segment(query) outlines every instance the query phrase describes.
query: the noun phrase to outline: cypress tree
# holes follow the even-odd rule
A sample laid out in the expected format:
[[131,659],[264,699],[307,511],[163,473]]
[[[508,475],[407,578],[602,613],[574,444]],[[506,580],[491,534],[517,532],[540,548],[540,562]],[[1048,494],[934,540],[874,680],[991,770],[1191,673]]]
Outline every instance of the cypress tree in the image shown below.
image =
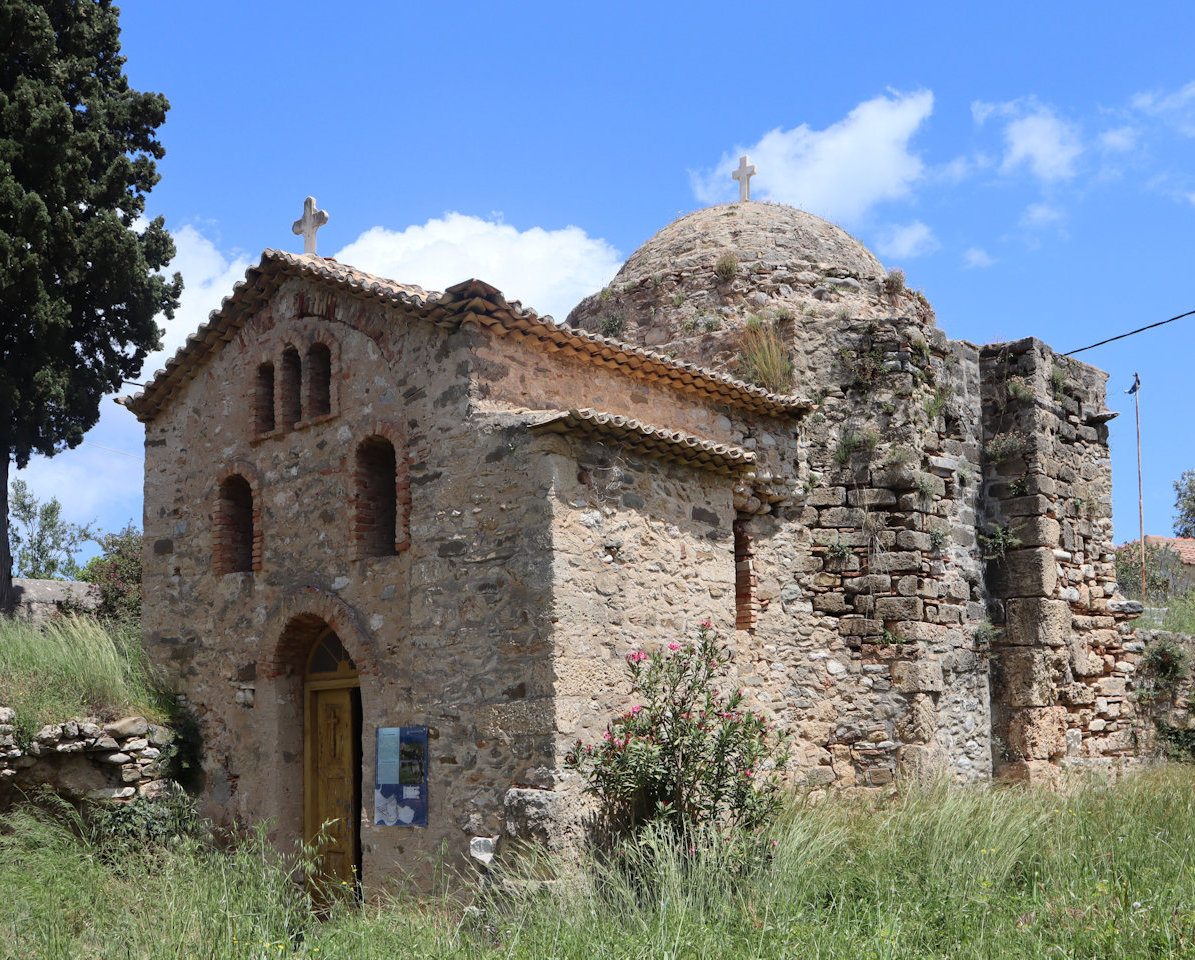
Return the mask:
[[155,162],[165,153],[155,134],[169,106],[163,94],[135,92],[128,83],[120,50],[118,13],[109,0],[0,0],[0,357],[0,446],[3,450],[0,481],[0,608],[11,592],[11,558],[7,544],[9,462],[23,468],[34,452],[49,456],[77,445],[98,419],[100,399],[139,374],[147,353],[160,345],[156,314],[173,315],[182,285],[179,274],[170,279],[157,274],[174,256],[174,246],[161,217],[147,223],[142,219],[147,192],[159,181]]

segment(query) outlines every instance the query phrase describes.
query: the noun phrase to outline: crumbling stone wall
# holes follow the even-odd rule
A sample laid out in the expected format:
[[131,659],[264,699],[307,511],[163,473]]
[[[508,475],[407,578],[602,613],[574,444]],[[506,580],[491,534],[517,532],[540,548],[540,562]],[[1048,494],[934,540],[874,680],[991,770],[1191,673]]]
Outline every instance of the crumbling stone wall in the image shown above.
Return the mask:
[[1111,471],[1107,448],[1107,422],[1114,416],[1105,405],[1106,373],[1055,354],[1044,344],[1032,338],[982,349],[984,412],[984,540],[993,609],[1004,630],[995,646],[995,735],[999,740],[999,770],[1028,778],[1048,777],[1060,761],[1129,758],[1135,751],[1132,733],[1134,707],[1129,695],[1136,662],[1127,620],[1141,606],[1117,595],[1111,521]]
[[169,748],[174,736],[167,727],[149,723],[144,717],[128,717],[106,723],[94,718],[81,718],[44,726],[35,733],[28,744],[22,746],[17,737],[14,710],[0,706],[0,810],[34,791],[47,789],[68,800],[95,799],[125,801],[137,796],[153,798],[163,795],[169,788],[168,774]]
[[68,602],[74,607],[84,610],[95,610],[100,604],[99,587],[94,584],[63,581],[14,578],[11,597],[12,607],[8,615],[37,624],[49,622],[59,611],[61,603]]

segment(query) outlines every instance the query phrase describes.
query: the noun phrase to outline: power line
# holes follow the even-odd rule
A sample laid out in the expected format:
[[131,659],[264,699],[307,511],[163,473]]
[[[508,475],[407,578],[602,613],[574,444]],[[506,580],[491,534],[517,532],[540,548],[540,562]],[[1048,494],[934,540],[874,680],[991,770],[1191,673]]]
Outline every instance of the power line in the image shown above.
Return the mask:
[[90,441],[82,440],[83,445],[89,446],[136,460],[142,461],[144,458],[124,451],[94,443]]
[[1158,327],[1195,314],[1195,309],[1159,322],[1154,323],[1120,335],[1100,341],[1097,343],[1074,350],[1063,354],[1063,356],[1071,356],[1077,353],[1082,352]]

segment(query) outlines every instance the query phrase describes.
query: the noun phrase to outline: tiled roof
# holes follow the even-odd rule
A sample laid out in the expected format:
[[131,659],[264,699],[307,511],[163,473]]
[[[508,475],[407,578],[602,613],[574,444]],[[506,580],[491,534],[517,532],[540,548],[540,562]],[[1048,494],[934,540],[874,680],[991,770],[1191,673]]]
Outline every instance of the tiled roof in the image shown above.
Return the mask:
[[476,279],[457,284],[440,294],[372,275],[323,257],[266,250],[259,264],[248,269],[245,278],[176,353],[141,391],[122,402],[142,420],[151,420],[186,380],[190,379],[223,344],[233,338],[254,310],[266,301],[288,277],[299,276],[328,285],[356,297],[390,305],[450,328],[470,321],[501,335],[533,340],[543,351],[613,368],[631,377],[665,382],[677,389],[705,396],[711,400],[771,416],[785,416],[810,409],[810,402],[793,397],[775,394],[733,378],[650,351],[579,330],[559,326],[551,317],[544,317],[514,301],[507,301],[497,289]]
[[1195,538],[1169,538],[1151,535],[1145,535],[1146,545],[1153,546],[1165,546],[1177,553],[1184,564],[1195,565]]
[[638,420],[587,409],[573,409],[549,417],[533,425],[531,430],[584,435],[617,440],[626,453],[650,455],[697,466],[724,474],[743,472],[755,464],[755,454],[734,445],[714,443],[686,433],[661,428]]

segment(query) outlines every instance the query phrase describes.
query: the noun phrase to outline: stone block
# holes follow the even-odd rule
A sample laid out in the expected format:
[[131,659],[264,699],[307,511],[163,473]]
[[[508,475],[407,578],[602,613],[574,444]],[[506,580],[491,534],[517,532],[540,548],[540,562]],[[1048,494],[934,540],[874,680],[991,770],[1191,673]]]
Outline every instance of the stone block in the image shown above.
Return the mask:
[[1055,706],[1022,708],[1013,710],[1009,725],[1008,745],[1010,753],[1014,758],[1025,760],[1048,760],[1058,758],[1065,754],[1066,713],[1064,708]]
[[814,595],[812,602],[814,609],[821,612],[837,614],[846,612],[850,608],[841,592]]
[[997,695],[1009,707],[1041,707],[1057,703],[1057,687],[1064,681],[1067,662],[1065,652],[1057,649],[1028,647],[1008,647],[999,652],[999,691]]
[[894,506],[897,501],[896,494],[890,490],[881,488],[850,489],[847,496],[847,503],[851,506],[876,506],[883,507]]
[[819,522],[820,526],[834,528],[842,527],[847,528],[860,528],[866,520],[866,513],[863,509],[843,507],[833,507],[820,511]]
[[940,776],[945,766],[941,749],[934,746],[915,744],[910,744],[900,748],[897,757],[897,773],[900,779],[920,783],[932,783]]
[[559,826],[563,822],[566,804],[563,797],[554,791],[525,788],[511,788],[505,793],[503,801],[505,829],[508,835],[516,839],[552,846],[557,837]]
[[921,556],[920,552],[893,551],[879,554],[873,558],[871,568],[872,572],[883,573],[914,571],[921,570]]
[[1010,526],[1013,534],[1020,539],[1022,546],[1027,547],[1047,547],[1052,549],[1058,547],[1060,534],[1060,525],[1058,521],[1048,516],[1035,516],[1014,521]]
[[920,620],[923,614],[923,604],[920,598],[913,597],[881,597],[876,599],[874,615],[878,619],[887,621],[900,620]]
[[1005,642],[1014,645],[1027,645],[1064,646],[1071,636],[1072,611],[1066,601],[1032,597],[1010,598],[1006,604]]
[[104,732],[109,736],[119,739],[123,739],[131,737],[144,737],[149,731],[148,721],[143,717],[127,717],[104,725]]
[[928,660],[900,661],[892,663],[891,672],[893,689],[901,693],[915,693],[919,692],[932,693],[940,692],[945,688],[940,661]]
[[891,588],[891,577],[887,575],[872,574],[862,576],[842,579],[842,588],[847,593],[887,593]]
[[880,636],[883,632],[883,622],[879,620],[861,617],[843,617],[839,622],[839,633],[843,636]]
[[818,487],[810,491],[806,499],[807,505],[815,507],[830,507],[843,505],[846,501],[846,488],[839,486],[834,487]]
[[1058,578],[1055,558],[1048,548],[1031,548],[1009,551],[1002,559],[989,562],[989,586],[993,595],[1006,598],[1025,597],[1052,597],[1058,582]]

